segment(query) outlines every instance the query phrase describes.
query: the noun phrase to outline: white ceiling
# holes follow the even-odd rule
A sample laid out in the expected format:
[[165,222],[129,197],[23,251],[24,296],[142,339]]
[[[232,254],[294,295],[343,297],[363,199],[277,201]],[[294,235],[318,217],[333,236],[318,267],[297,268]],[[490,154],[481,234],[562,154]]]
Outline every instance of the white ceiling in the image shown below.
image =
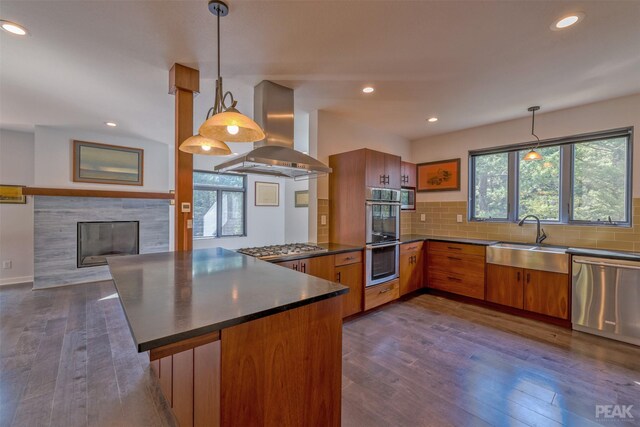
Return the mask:
[[[349,118],[410,139],[526,116],[528,105],[540,104],[544,112],[640,92],[640,1],[248,1],[230,0],[231,14],[222,20],[223,74],[226,89],[250,94],[251,87],[264,78],[295,88],[297,107],[307,110],[328,109]],[[32,34],[24,39],[1,33],[0,126],[26,130],[37,124],[105,131],[103,121],[114,120],[120,124],[116,131],[167,142],[173,140],[173,97],[167,94],[168,69],[175,61],[201,69],[203,79],[215,78],[215,21],[204,1],[0,1],[0,18],[23,23]],[[587,13],[582,23],[563,31],[550,31],[549,26],[558,18],[575,10]],[[197,99],[196,121],[203,116],[210,101],[212,80],[202,81],[204,91]],[[360,90],[365,83],[375,85],[376,93],[364,96]],[[425,118],[436,115],[441,119],[435,124],[427,124]],[[243,100],[240,109],[250,113],[253,107]]]

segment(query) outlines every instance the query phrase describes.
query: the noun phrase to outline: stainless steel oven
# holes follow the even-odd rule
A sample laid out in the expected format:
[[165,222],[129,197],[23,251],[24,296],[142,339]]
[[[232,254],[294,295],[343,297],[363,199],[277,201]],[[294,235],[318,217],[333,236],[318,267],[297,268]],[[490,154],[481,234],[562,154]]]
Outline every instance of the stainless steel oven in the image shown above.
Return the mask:
[[370,244],[366,245],[366,286],[371,286],[386,282],[395,279],[399,277],[399,250],[400,248],[398,240],[393,242],[376,244]]
[[367,188],[366,213],[366,244],[372,244],[394,241],[400,239],[400,191],[387,189]]
[[371,286],[389,281],[399,277],[399,249],[400,227],[400,213],[401,207],[399,190],[372,188],[368,188],[366,196],[366,286]]

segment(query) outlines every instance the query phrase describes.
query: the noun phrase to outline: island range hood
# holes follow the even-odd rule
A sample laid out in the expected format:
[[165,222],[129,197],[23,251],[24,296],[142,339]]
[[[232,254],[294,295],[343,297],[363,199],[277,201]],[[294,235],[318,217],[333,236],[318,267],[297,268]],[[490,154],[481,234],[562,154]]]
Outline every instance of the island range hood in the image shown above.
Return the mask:
[[266,139],[254,143],[253,150],[235,157],[215,166],[215,171],[266,175],[293,178],[297,180],[313,178],[330,173],[332,169],[310,156],[293,149],[294,143],[294,97],[292,89],[264,80],[254,88],[254,119],[263,129],[266,135]]

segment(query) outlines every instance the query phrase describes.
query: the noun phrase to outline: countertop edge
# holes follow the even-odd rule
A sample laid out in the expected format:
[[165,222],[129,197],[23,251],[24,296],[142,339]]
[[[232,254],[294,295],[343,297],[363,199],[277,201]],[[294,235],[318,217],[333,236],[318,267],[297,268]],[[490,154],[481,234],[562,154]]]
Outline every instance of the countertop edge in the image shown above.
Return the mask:
[[263,260],[271,263],[275,263],[305,259],[320,257],[324,256],[335,255],[344,253],[361,251],[365,249],[363,246],[353,246],[353,247],[337,249],[335,250],[329,250],[325,252],[319,252],[308,254],[304,254],[304,253],[270,259]]
[[640,253],[619,251],[588,248],[579,248],[571,247],[567,249],[567,254],[581,256],[588,256],[607,259],[614,259],[628,261],[636,261],[640,262]]
[[460,237],[435,236],[417,235],[410,234],[403,237],[402,234],[400,240],[401,244],[410,243],[420,241],[429,241],[450,242],[454,242],[464,244],[468,244],[482,246],[488,246],[499,243],[501,241],[487,240],[466,238]]
[[216,323],[211,325],[207,325],[194,329],[143,342],[138,342],[130,323],[122,300],[118,298],[123,309],[127,323],[138,352],[141,353],[160,347],[203,335],[209,333],[218,331],[247,322],[314,303],[342,295],[349,292],[348,286],[341,289],[337,290],[303,300],[293,302],[254,313],[239,316],[239,317]]

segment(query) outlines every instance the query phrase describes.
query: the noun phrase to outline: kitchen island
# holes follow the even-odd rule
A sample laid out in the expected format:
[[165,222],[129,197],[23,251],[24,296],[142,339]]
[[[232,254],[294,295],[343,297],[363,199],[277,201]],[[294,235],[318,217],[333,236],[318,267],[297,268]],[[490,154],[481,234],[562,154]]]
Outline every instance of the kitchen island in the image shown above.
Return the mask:
[[165,396],[181,426],[308,425],[340,425],[342,321],[340,295],[348,292],[348,288],[332,282],[286,269],[225,249],[216,248],[199,250],[113,257],[108,262],[129,327],[139,352],[149,351],[150,360]]

